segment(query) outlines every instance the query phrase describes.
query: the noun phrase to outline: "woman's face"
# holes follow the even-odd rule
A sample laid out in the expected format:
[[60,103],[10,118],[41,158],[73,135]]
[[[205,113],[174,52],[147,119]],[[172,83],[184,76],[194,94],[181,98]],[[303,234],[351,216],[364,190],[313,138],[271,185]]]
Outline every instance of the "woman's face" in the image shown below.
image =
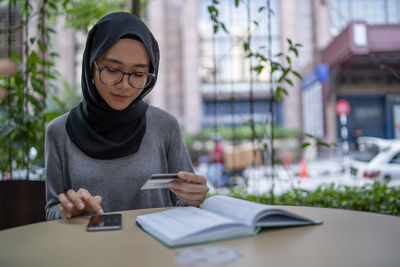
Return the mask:
[[[105,67],[111,70],[118,70],[127,73],[131,73],[135,72],[146,73],[149,71],[149,60],[146,49],[142,43],[133,39],[125,38],[119,40],[112,46],[96,59],[97,66],[100,68]],[[141,93],[143,89],[132,88],[128,82],[129,76],[125,74],[121,82],[115,85],[107,85],[100,81],[99,74],[99,70],[93,65],[94,73],[94,84],[103,100],[112,108],[116,110],[122,110],[128,107],[137,97]]]

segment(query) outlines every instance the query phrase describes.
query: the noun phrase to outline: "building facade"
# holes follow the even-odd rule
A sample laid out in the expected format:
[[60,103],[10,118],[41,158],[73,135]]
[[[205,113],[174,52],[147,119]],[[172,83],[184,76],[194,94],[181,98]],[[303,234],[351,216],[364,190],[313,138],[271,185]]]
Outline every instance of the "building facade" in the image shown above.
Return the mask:
[[[212,127],[216,125],[247,125],[251,119],[257,123],[263,123],[269,120],[270,91],[270,79],[267,69],[257,76],[251,69],[251,59],[246,57],[243,45],[247,40],[249,31],[251,35],[251,49],[255,51],[261,47],[268,47],[268,19],[267,12],[259,12],[260,7],[265,6],[266,1],[256,0],[240,4],[237,8],[234,1],[221,1],[217,7],[219,11],[219,20],[223,22],[229,32],[220,29],[214,36],[212,23],[208,10],[213,1],[204,1],[190,0],[184,1],[172,0],[168,1],[154,0],[148,2],[147,11],[148,21],[151,29],[160,43],[161,57],[160,79],[157,85],[157,93],[150,96],[151,102],[168,110],[179,119],[183,128],[187,132],[195,132],[204,127]],[[271,8],[275,13],[271,18],[271,49],[273,54],[277,54],[281,48],[281,44],[279,25],[279,1],[271,0]],[[283,125],[283,103],[274,103],[275,115],[275,123]],[[179,77],[174,76],[181,73]]]
[[[250,71],[251,60],[246,57],[243,45],[251,32],[251,51],[261,49],[266,56],[270,52],[274,55],[280,52],[287,53],[288,45],[287,38],[302,45],[298,57],[293,57],[293,68],[303,76],[303,81],[290,76],[294,84],[281,102],[274,102],[275,123],[284,127],[302,131],[331,142],[340,141],[339,117],[335,112],[336,100],[345,99],[350,103],[351,110],[348,119],[348,134],[351,142],[354,130],[361,128],[363,135],[390,138],[400,138],[399,71],[399,50],[400,0],[304,0],[300,1],[282,0],[262,0],[240,1],[237,8],[234,0],[218,1],[219,19],[224,23],[229,33],[220,29],[214,36],[208,8],[212,4],[211,0],[152,0],[147,2],[145,20],[160,45],[161,59],[157,85],[146,100],[168,111],[178,118],[185,132],[196,133],[204,127],[219,125],[242,125],[252,120],[258,123],[271,121],[269,114],[271,80],[267,66],[259,76]],[[73,56],[65,55],[68,66],[80,63]],[[80,76],[63,69],[62,73],[68,73],[68,80],[77,80]],[[60,60],[64,51],[78,50],[71,44],[60,52]],[[260,9],[269,2],[274,13],[269,15],[267,9]],[[60,66],[67,66],[60,61]],[[68,41],[75,39],[67,37]]]
[[[400,78],[400,11],[400,1],[396,0],[354,0],[350,1],[333,0],[329,1],[319,1],[314,7],[314,14],[318,14],[319,10],[329,9],[330,24],[325,31],[330,33],[329,43],[318,52],[317,60],[311,66],[314,71],[320,63],[325,64],[329,69],[329,80],[320,83],[320,96],[322,100],[323,124],[323,137],[328,141],[334,142],[348,139],[351,149],[355,142],[355,138],[361,135],[385,138],[399,138],[400,123],[399,118]],[[339,115],[335,111],[335,105],[340,100],[346,100],[350,105],[350,112],[347,116],[347,133],[343,136]],[[308,93],[307,86],[302,86],[302,92],[303,96]],[[311,117],[307,117],[302,121],[305,126]],[[303,101],[303,116],[306,106]],[[318,17],[314,16],[318,24]]]

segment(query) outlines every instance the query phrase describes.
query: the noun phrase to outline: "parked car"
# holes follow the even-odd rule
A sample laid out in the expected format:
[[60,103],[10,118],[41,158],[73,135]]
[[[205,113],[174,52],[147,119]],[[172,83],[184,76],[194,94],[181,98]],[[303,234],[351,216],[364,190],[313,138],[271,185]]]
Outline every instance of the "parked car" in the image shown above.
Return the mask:
[[400,179],[400,140],[392,140],[370,137],[359,137],[358,142],[359,150],[350,154],[350,175],[355,178],[366,178],[375,179],[382,182],[389,181],[396,179]]

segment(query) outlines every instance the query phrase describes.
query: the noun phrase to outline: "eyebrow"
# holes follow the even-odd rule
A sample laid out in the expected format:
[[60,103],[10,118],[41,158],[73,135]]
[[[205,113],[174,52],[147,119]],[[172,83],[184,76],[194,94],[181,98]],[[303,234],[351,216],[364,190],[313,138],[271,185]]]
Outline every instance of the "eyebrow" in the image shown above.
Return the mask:
[[[104,58],[103,60],[108,62],[115,63],[120,65],[124,65],[124,63],[116,59],[110,58]],[[143,68],[148,68],[149,66],[149,64],[145,64],[141,63],[143,64],[133,64],[133,66]]]

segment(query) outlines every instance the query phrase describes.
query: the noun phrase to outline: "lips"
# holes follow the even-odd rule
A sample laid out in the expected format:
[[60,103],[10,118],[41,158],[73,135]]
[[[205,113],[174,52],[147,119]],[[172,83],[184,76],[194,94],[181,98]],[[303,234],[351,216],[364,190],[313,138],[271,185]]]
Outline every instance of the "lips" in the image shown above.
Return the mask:
[[112,94],[110,94],[112,95],[114,99],[121,101],[123,101],[129,98],[129,96],[127,95]]

